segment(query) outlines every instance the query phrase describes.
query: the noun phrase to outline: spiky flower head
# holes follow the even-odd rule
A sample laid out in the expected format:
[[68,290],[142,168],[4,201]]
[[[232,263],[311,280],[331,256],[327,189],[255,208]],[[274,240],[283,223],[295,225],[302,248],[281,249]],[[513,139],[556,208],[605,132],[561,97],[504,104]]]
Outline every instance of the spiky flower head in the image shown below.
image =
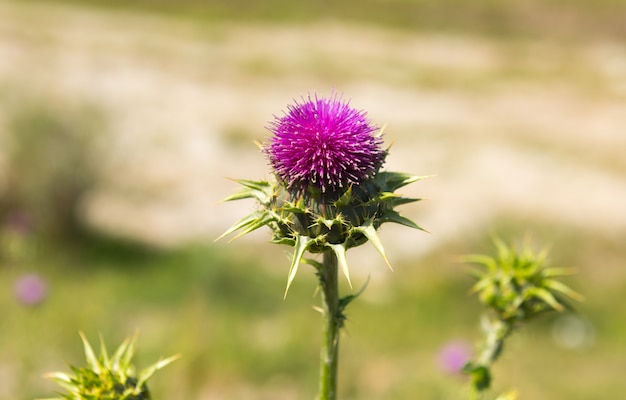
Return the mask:
[[274,135],[264,149],[275,174],[290,191],[300,194],[313,190],[328,196],[344,191],[351,185],[357,185],[374,176],[383,164],[387,153],[382,147],[382,138],[378,128],[369,121],[365,112],[350,107],[349,103],[336,94],[328,98],[308,95],[307,98],[288,106],[283,117],[277,117],[269,124],[269,129]]
[[131,360],[135,352],[136,336],[132,339],[126,339],[110,357],[101,337],[101,344],[100,354],[98,358],[85,336],[81,333],[86,359],[89,366],[80,368],[71,366],[74,375],[70,375],[60,372],[52,373],[45,375],[67,390],[67,393],[58,398],[44,400],[150,400],[151,396],[146,383],[149,378],[157,371],[177,359],[178,355],[161,360],[137,374]]
[[582,296],[561,282],[558,278],[572,274],[573,270],[566,268],[546,267],[547,251],[534,252],[527,240],[521,249],[509,245],[499,238],[493,238],[497,252],[495,257],[484,255],[470,255],[465,257],[466,262],[483,265],[483,269],[471,271],[478,281],[472,288],[472,293],[476,293],[481,301],[495,316],[498,320],[513,323],[524,321],[550,310],[563,311],[568,299],[582,301]]
[[345,251],[369,241],[390,265],[376,230],[384,223],[393,222],[417,229],[422,228],[396,211],[397,206],[420,200],[401,196],[395,192],[400,188],[424,178],[396,172],[379,171],[388,152],[381,148],[382,138],[375,125],[368,121],[364,112],[353,109],[337,95],[327,98],[309,97],[288,108],[288,112],[281,118],[276,118],[270,125],[274,136],[263,149],[272,166],[276,181],[236,180],[244,187],[241,191],[225,199],[225,201],[253,198],[258,202],[258,209],[234,224],[220,238],[239,231],[238,237],[264,226],[270,227],[273,232],[273,243],[290,245],[294,250],[288,275],[287,290],[293,280],[305,252],[315,253],[334,252],[346,278],[350,281]]

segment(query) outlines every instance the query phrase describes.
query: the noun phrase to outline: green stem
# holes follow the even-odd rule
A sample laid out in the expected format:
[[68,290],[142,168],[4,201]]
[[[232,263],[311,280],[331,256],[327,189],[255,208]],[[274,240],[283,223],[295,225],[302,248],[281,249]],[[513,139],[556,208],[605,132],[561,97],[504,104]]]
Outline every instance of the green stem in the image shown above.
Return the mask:
[[320,377],[319,400],[335,400],[337,388],[337,374],[339,343],[339,333],[342,323],[342,315],[339,305],[338,280],[338,264],[336,255],[333,251],[329,250],[324,252],[323,259],[323,266],[319,274],[322,296],[323,317],[324,319],[322,335],[320,369]]
[[480,353],[477,359],[477,364],[488,368],[495,362],[502,352],[505,338],[512,332],[512,325],[508,322],[497,319],[485,321],[485,330],[486,336],[484,344]]
[[483,393],[491,386],[491,367],[499,357],[502,351],[505,340],[512,331],[513,327],[512,322],[498,319],[492,319],[485,317],[483,324],[483,328],[485,332],[485,340],[476,360],[472,372],[472,382],[469,399],[472,400],[479,400],[483,398]]

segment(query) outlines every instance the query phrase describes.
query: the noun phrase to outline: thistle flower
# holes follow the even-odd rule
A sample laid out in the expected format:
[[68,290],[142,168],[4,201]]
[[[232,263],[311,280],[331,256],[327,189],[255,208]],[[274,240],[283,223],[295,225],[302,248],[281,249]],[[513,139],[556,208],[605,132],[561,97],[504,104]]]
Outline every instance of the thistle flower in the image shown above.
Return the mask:
[[[471,376],[472,399],[482,398],[481,394],[491,386],[491,367],[502,353],[505,341],[520,325],[538,316],[551,311],[564,311],[570,300],[582,301],[582,296],[557,279],[572,274],[571,269],[546,266],[547,250],[535,253],[526,241],[520,250],[496,237],[494,241],[496,252],[495,258],[487,255],[474,254],[464,257],[466,262],[483,266],[470,272],[478,280],[470,292],[477,294],[487,311],[481,320],[484,333],[484,341],[478,354],[474,360],[466,364],[463,371]],[[517,392],[512,391],[499,396],[497,400],[517,400]]]
[[107,400],[150,400],[151,396],[146,383],[157,371],[179,358],[178,356],[173,356],[166,359],[162,359],[138,373],[131,361],[134,354],[137,336],[125,340],[113,354],[109,355],[102,339],[100,341],[100,356],[96,357],[95,352],[83,334],[80,333],[88,366],[83,368],[71,367],[73,375],[60,372],[46,374],[46,377],[56,382],[68,392],[60,397],[40,400],[86,400],[90,399]]
[[216,240],[240,230],[239,237],[266,225],[273,230],[273,243],[290,245],[294,250],[287,285],[287,290],[293,280],[305,252],[315,253],[334,252],[341,268],[349,283],[350,279],[346,257],[347,250],[370,241],[389,266],[384,249],[376,231],[384,222],[394,222],[413,228],[423,230],[420,226],[399,214],[394,207],[422,199],[402,197],[394,192],[400,188],[424,178],[396,172],[379,171],[387,154],[381,147],[382,141],[380,134],[374,134],[377,128],[367,120],[363,111],[356,111],[335,95],[329,99],[315,97],[288,107],[288,113],[270,124],[275,135],[262,151],[267,155],[277,178],[277,182],[265,181],[236,180],[245,188],[224,201],[255,198],[260,208],[236,223]]
[[329,98],[309,97],[288,107],[284,116],[271,122],[269,129],[274,133],[273,137],[263,150],[266,154],[275,173],[290,191],[302,193],[309,189],[315,189],[325,194],[331,194],[346,189],[353,184],[357,185],[374,176],[384,162],[387,152],[381,148],[382,140],[377,127],[368,120],[365,112],[350,107],[348,103],[336,94]]
[[382,149],[382,138],[378,128],[367,119],[365,112],[356,110],[335,94],[329,98],[309,97],[288,107],[284,117],[273,119],[268,128],[275,134],[262,149],[270,162],[276,181],[236,180],[244,187],[241,191],[228,197],[225,201],[253,198],[257,201],[258,209],[240,220],[217,239],[239,231],[235,238],[267,225],[273,232],[272,242],[294,247],[287,282],[286,295],[305,253],[323,253],[323,261],[305,260],[316,269],[322,300],[323,325],[320,364],[320,400],[336,400],[339,333],[346,318],[344,313],[345,307],[363,291],[340,298],[337,275],[340,267],[350,284],[346,250],[370,241],[389,266],[389,262],[376,230],[385,222],[394,222],[418,229],[423,229],[396,211],[394,207],[419,200],[398,195],[395,190],[423,178],[401,173],[380,171],[388,152]]

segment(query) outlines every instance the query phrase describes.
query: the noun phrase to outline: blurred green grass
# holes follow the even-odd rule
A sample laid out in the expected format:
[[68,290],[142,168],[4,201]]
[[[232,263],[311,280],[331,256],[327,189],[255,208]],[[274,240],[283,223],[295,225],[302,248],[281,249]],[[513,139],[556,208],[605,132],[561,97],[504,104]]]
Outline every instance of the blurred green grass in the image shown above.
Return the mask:
[[[140,331],[138,367],[159,357],[180,353],[184,357],[155,376],[153,385],[154,397],[170,399],[217,398],[293,399],[313,398],[316,388],[319,317],[312,307],[320,300],[313,297],[315,282],[312,271],[304,268],[286,300],[282,299],[288,260],[278,252],[242,241],[235,244],[191,245],[180,249],[165,251],[95,236],[67,248],[41,248],[29,265],[4,265],[0,270],[0,307],[3,311],[0,359],[4,375],[23,399],[49,395],[54,388],[41,377],[44,372],[67,369],[66,363],[82,365],[82,353],[77,334],[81,330],[94,339],[100,332],[111,347],[136,330]],[[446,375],[436,367],[437,350],[451,340],[478,341],[478,303],[467,295],[472,282],[465,274],[465,266],[455,263],[453,255],[490,250],[488,236],[478,236],[441,245],[422,259],[401,260],[382,282],[374,282],[348,310],[349,318],[342,345],[340,376],[342,399],[463,399],[464,382],[461,378]],[[495,388],[518,387],[526,399],[584,399],[607,396],[617,388],[624,361],[620,356],[626,314],[613,303],[623,298],[625,279],[608,286],[602,277],[593,277],[595,268],[618,268],[626,254],[617,244],[596,235],[526,221],[525,226],[553,239],[553,265],[580,266],[579,275],[570,280],[571,285],[585,294],[588,300],[577,308],[594,324],[596,338],[593,347],[569,350],[557,346],[551,336],[553,318],[545,318],[515,334],[495,372]],[[22,270],[36,270],[49,283],[49,297],[38,307],[20,306],[13,297],[11,283]],[[504,236],[514,235],[520,221],[501,221],[496,227]],[[268,266],[254,254],[274,251],[277,261]],[[603,265],[597,266],[589,259],[603,253]],[[574,379],[584,373],[586,379]],[[420,239],[407,236],[407,241]]]

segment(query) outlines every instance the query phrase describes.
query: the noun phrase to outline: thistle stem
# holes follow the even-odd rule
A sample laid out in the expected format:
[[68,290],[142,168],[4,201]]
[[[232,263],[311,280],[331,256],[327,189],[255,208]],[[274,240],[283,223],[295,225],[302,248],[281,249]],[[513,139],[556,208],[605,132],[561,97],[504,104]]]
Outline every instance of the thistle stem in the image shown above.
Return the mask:
[[488,320],[484,321],[485,336],[485,341],[481,351],[477,359],[477,364],[482,366],[489,367],[497,360],[501,353],[504,345],[504,341],[513,329],[511,324],[505,321],[498,319]]
[[505,340],[513,330],[513,326],[511,322],[495,318],[491,319],[486,316],[483,320],[483,327],[485,334],[485,340],[476,360],[475,365],[484,369],[484,375],[482,374],[472,380],[472,385],[470,393],[470,400],[478,400],[482,399],[483,392],[490,387],[491,381],[491,367],[499,357],[502,351]]
[[343,318],[339,305],[338,280],[338,263],[336,255],[333,251],[329,250],[324,252],[323,257],[323,265],[319,274],[322,296],[323,321],[320,367],[320,383],[318,400],[335,400],[337,388],[337,374],[339,343],[339,331],[341,327]]

